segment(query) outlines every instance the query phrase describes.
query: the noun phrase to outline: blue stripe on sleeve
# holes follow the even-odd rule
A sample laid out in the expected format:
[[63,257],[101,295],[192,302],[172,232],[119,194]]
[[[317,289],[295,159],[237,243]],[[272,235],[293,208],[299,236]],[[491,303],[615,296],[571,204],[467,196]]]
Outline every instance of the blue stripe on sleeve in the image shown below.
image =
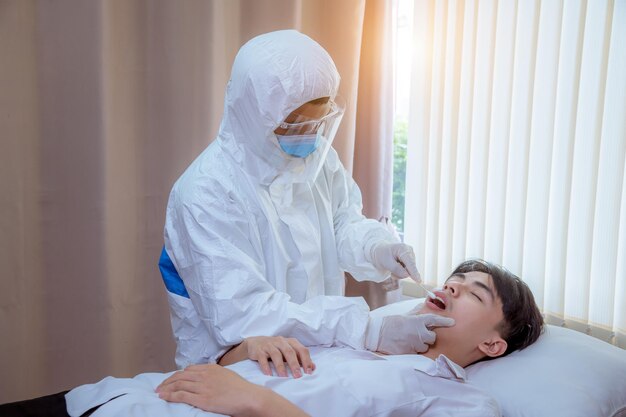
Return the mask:
[[182,280],[164,247],[163,247],[159,262],[159,268],[165,285],[168,291],[172,293],[186,298],[190,298],[185,286]]

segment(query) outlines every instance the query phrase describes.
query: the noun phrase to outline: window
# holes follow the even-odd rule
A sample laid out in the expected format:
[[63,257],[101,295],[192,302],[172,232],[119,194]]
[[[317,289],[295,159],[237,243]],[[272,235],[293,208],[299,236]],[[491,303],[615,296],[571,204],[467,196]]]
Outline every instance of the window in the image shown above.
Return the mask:
[[[397,96],[394,222],[404,233],[404,241],[412,245],[427,284],[440,285],[449,271],[465,258],[480,257],[503,265],[528,282],[548,322],[582,330],[626,348],[626,76],[626,2],[605,0],[592,1],[473,1],[399,0],[397,20],[396,87]],[[406,173],[403,194],[402,172]],[[409,42],[403,40],[409,30]]]

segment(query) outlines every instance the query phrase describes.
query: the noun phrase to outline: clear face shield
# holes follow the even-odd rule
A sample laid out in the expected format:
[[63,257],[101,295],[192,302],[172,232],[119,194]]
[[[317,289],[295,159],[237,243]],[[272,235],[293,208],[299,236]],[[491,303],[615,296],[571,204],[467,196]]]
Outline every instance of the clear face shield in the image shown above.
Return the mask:
[[320,172],[337,131],[345,110],[345,101],[342,97],[338,96],[333,100],[318,99],[304,104],[289,115],[274,131],[281,149],[287,154],[295,158],[303,158],[305,163],[306,177],[311,180],[315,180]]

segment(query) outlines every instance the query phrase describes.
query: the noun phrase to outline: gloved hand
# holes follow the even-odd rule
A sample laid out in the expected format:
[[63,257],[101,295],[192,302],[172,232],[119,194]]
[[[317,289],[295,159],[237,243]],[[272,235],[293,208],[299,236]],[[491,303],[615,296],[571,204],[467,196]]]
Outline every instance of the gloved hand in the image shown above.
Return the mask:
[[411,312],[407,315],[395,315],[383,317],[371,318],[368,326],[366,338],[365,348],[371,351],[376,351],[388,354],[410,354],[427,352],[430,344],[435,343],[436,335],[432,329],[435,327],[449,327],[455,324],[454,319],[434,314],[416,314]]
[[392,275],[398,278],[404,278],[410,275],[416,282],[421,282],[421,277],[416,265],[415,256],[414,252],[411,246],[401,243],[392,243],[385,242],[372,245],[370,256],[372,264],[378,269],[390,271]]

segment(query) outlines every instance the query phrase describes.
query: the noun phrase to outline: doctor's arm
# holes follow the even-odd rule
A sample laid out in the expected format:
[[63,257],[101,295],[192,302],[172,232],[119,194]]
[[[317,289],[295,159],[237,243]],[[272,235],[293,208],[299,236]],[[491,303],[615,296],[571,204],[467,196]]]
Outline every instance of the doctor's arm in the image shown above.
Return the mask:
[[214,362],[231,348],[239,344],[246,338],[261,335],[296,338],[305,346],[340,344],[362,349],[369,318],[369,308],[362,298],[350,298],[339,296],[319,296],[311,298],[300,304],[293,302],[287,293],[276,290],[266,279],[267,270],[261,249],[263,242],[249,217],[250,213],[242,204],[224,199],[209,198],[192,206],[179,207],[172,216],[177,227],[166,231],[166,249],[184,283],[191,302],[206,332],[220,345],[221,349],[209,352],[207,356],[191,357],[191,363],[201,363]]
[[337,196],[333,202],[333,212],[338,258],[343,269],[352,274],[355,279],[381,282],[388,278],[390,274],[397,278],[402,278],[410,276],[416,280],[421,281],[412,247],[398,241],[397,237],[384,225],[377,221],[365,218],[362,214],[362,199],[360,190],[355,182],[344,169],[339,169],[334,173],[332,180],[333,196]]
[[237,417],[270,417],[274,416],[293,417],[305,417],[309,415],[283,397],[267,388],[248,382],[232,371],[217,365],[195,365],[175,373],[158,386],[156,390],[160,398],[169,402],[184,403],[191,405],[206,411]]

